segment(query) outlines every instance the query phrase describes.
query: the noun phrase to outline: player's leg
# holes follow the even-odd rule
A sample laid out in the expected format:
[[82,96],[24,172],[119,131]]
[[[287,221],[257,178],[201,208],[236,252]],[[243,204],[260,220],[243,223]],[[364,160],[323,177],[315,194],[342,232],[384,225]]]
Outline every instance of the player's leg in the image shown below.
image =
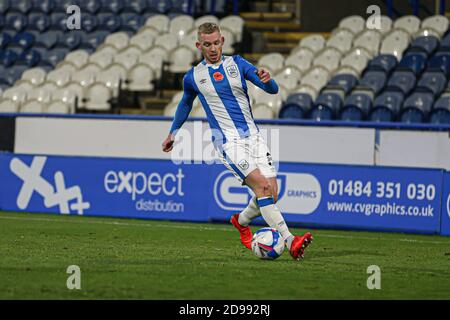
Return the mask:
[[263,217],[269,226],[279,231],[286,243],[291,255],[295,260],[303,257],[305,248],[312,242],[312,236],[309,232],[302,236],[294,236],[290,231],[279,209],[275,204],[277,197],[277,192],[278,188],[276,178],[274,177],[266,178],[259,169],[256,169],[247,176],[244,182],[253,190],[257,197],[257,202]]

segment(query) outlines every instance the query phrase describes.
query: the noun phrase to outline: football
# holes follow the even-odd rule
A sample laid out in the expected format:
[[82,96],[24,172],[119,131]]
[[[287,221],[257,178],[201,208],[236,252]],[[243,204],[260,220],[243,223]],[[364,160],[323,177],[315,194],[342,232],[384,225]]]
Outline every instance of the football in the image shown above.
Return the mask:
[[266,227],[259,230],[253,235],[252,244],[252,251],[258,258],[268,260],[272,260],[278,258],[283,252],[285,245],[284,241],[279,232],[275,229],[270,228]]

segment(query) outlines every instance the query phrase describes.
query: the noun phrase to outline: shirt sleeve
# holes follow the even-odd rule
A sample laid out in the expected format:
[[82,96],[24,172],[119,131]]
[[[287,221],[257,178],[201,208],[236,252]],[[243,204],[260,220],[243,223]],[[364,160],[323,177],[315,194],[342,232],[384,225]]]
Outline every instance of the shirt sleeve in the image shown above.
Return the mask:
[[268,93],[273,94],[278,93],[278,86],[276,82],[272,78],[268,83],[263,83],[259,78],[257,74],[257,67],[252,64],[248,61],[242,57],[236,54],[235,60],[244,76],[245,79],[250,81],[254,84]]
[[183,83],[184,93],[182,98],[177,107],[176,113],[175,114],[170,132],[172,135],[176,130],[180,129],[188,117],[189,114],[192,109],[193,102],[197,95],[197,93],[194,88],[192,81],[193,81],[192,76],[192,72],[186,74],[184,78]]

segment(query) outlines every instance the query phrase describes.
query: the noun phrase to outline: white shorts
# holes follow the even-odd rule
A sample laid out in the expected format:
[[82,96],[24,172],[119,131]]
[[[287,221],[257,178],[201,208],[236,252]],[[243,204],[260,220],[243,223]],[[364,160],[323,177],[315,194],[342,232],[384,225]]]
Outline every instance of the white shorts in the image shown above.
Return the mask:
[[257,134],[246,138],[233,141],[229,141],[222,146],[222,150],[219,154],[219,157],[222,162],[236,177],[242,184],[245,178],[253,171],[256,169],[260,170],[263,176],[267,178],[276,177],[277,173],[269,150],[266,143],[260,134]]

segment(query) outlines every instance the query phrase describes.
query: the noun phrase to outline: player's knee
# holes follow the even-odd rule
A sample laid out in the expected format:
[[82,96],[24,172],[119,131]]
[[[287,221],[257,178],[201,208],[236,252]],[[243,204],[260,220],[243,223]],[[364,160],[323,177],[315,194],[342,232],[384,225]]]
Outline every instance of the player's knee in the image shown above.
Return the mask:
[[271,185],[268,181],[264,181],[258,184],[258,193],[262,196],[271,196],[272,194],[272,189]]

